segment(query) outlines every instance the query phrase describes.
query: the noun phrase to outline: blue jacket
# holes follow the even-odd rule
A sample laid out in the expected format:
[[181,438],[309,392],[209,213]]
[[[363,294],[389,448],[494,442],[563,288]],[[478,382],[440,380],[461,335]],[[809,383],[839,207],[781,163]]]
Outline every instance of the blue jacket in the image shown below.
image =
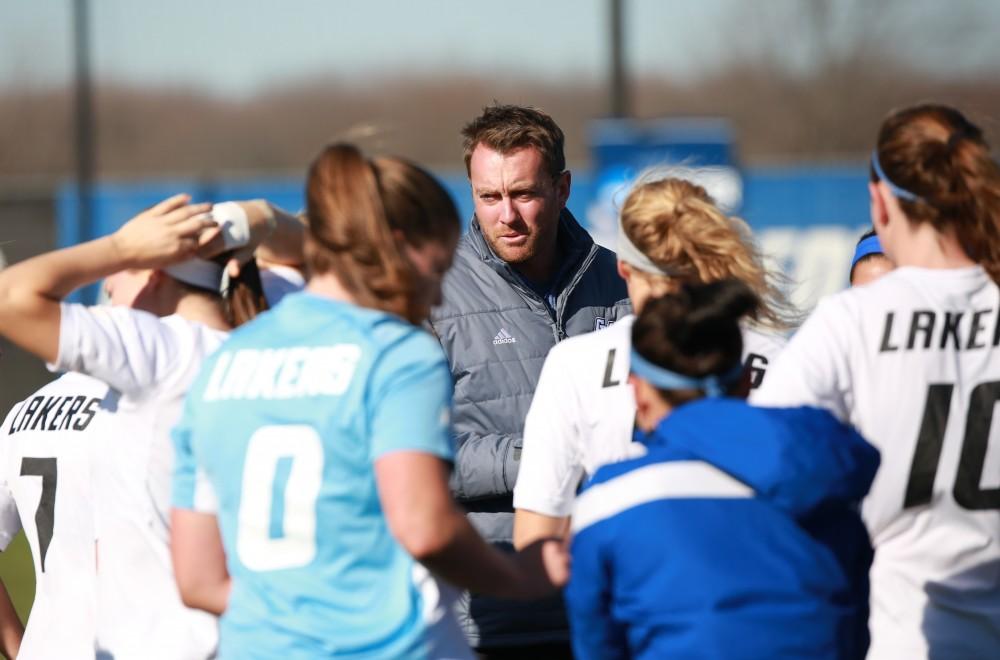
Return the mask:
[[572,577],[565,593],[577,660],[592,658],[863,658],[868,646],[868,574],[873,552],[859,512],[860,501],[867,494],[880,462],[877,450],[827,412],[811,408],[779,409],[754,408],[736,399],[706,399],[679,407],[645,439],[649,451],[644,457],[601,467],[579,497],[573,519]]

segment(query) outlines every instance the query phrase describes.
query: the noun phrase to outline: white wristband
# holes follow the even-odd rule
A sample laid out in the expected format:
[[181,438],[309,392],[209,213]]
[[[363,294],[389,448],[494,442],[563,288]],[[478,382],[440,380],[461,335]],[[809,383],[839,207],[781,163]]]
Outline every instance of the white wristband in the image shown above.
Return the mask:
[[250,240],[250,233],[249,220],[246,212],[237,202],[223,202],[212,206],[211,217],[221,227],[225,248],[228,250],[242,247],[248,244]]

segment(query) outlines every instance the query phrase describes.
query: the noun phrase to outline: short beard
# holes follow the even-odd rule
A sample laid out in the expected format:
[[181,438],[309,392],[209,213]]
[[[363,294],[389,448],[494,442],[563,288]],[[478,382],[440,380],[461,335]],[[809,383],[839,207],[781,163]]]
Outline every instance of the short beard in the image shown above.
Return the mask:
[[[532,261],[542,252],[544,246],[549,239],[548,232],[542,233],[537,231],[529,235],[525,245],[513,248],[499,246],[492,238],[487,237],[487,241],[495,254],[507,264],[521,270],[519,267]],[[558,228],[554,227],[552,232],[557,232]],[[551,240],[555,244],[555,236]]]

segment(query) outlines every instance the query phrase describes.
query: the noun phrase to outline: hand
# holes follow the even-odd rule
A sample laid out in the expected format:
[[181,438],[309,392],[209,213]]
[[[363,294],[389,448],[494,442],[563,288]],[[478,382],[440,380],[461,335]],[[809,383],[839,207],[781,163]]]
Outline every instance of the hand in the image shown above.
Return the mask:
[[194,257],[201,243],[211,240],[213,231],[218,232],[217,224],[206,215],[211,208],[211,204],[190,204],[190,195],[178,194],[165,200],[134,217],[113,234],[110,238],[126,268],[159,268]]
[[[248,242],[234,251],[226,266],[229,275],[233,278],[237,277],[242,266],[250,261],[258,247],[272,235],[277,223],[274,210],[269,203],[263,200],[251,200],[253,201],[236,202],[246,215],[250,232]],[[198,249],[198,256],[204,259],[210,259],[230,249],[226,245],[221,231],[214,231],[208,236],[208,240],[202,241]]]
[[549,596],[568,582],[570,574],[570,556],[565,542],[561,539],[549,538],[532,543],[513,556],[519,570],[519,582],[514,587],[514,592],[511,597],[527,600],[533,600]]
[[543,542],[541,550],[543,563],[549,580],[556,588],[562,588],[568,583],[571,573],[571,558],[566,539],[548,539]]

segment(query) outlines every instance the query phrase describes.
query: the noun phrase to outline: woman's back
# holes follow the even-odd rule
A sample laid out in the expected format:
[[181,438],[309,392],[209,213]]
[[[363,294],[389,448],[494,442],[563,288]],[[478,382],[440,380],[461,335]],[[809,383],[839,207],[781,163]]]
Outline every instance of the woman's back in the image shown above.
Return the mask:
[[58,369],[85,373],[111,386],[112,398],[104,434],[92,444],[96,527],[100,561],[98,576],[98,645],[116,655],[144,654],[153,657],[209,657],[217,644],[217,625],[211,616],[184,607],[178,594],[169,558],[169,478],[174,460],[169,432],[180,416],[183,397],[205,357],[221,345],[228,333],[175,315],[161,319],[145,311],[119,307],[62,304]]
[[578,499],[573,516],[573,574],[567,591],[578,657],[669,657],[748,658],[781,657],[856,658],[867,645],[867,572],[872,550],[854,506],[867,490],[878,463],[877,453],[852,431],[818,410],[764,411],[733,399],[711,399],[683,405],[661,422],[651,437],[647,456],[601,467]]
[[91,470],[91,445],[107,435],[109,388],[105,383],[70,372],[41,388],[12,409],[0,429],[3,442],[0,457],[0,541],[3,551],[22,528],[31,549],[35,575],[35,592],[29,621],[18,653],[24,657],[82,657],[93,650],[96,627],[95,608],[97,585],[93,506],[95,485]]
[[[290,295],[272,311],[240,329],[207,364],[189,397],[184,419],[175,434],[182,471],[175,483],[175,506],[217,514],[234,584],[222,625],[222,654],[231,657],[259,657],[375,654],[386,657],[423,657],[437,644],[464,643],[450,612],[449,588],[439,584],[411,559],[391,534],[381,508],[373,466],[375,459],[392,451],[419,451],[452,460],[449,418],[451,380],[443,354],[429,334],[395,316],[308,293]],[[205,480],[185,479],[185,462],[196,463]]]
[[[568,516],[572,510],[572,503],[581,480],[592,476],[599,466],[629,457],[633,441],[635,402],[628,381],[632,326],[636,317],[629,315],[608,328],[566,339],[552,348],[547,356],[525,424],[525,441],[514,497],[514,507],[551,516]],[[743,325],[743,362],[751,374],[751,387],[756,388],[763,380],[767,365],[777,357],[786,342],[781,335],[747,324]]]
[[872,573],[872,655],[882,657],[915,657],[928,654],[928,648],[966,658],[1000,646],[1000,594],[995,590],[1000,576],[1000,482],[997,478],[1000,445],[991,432],[993,409],[1000,396],[1000,291],[981,267],[952,269],[900,268],[868,286],[844,292],[822,302],[769,374],[757,401],[778,405],[822,405],[853,425],[882,452],[882,466],[862,510],[877,551]]

